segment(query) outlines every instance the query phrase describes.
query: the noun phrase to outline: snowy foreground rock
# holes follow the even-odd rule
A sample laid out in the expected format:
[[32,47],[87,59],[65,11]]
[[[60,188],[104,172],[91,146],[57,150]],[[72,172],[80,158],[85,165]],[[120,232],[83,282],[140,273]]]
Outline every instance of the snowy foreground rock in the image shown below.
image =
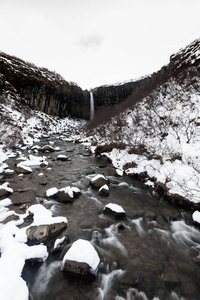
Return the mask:
[[126,213],[123,208],[119,205],[112,203],[108,203],[110,204],[105,205],[103,211],[104,214],[109,214],[115,216],[117,218],[124,218],[126,215]]
[[98,266],[100,262],[100,259],[95,249],[92,244],[88,241],[81,239],[80,239],[75,242],[72,245],[65,255],[62,262],[62,267],[60,268],[70,274],[76,275],[76,276],[85,278],[90,280],[95,279],[98,270]]
[[75,197],[76,198],[79,197],[81,193],[80,190],[76,187],[72,187],[68,186],[60,189],[58,189],[55,187],[51,188],[46,191],[46,196],[49,197],[56,198],[57,201],[64,202],[73,202]]
[[66,218],[64,217],[52,217],[52,212],[48,210],[41,205],[39,204],[35,204],[37,205],[32,205],[28,210],[29,213],[33,214],[34,221],[26,230],[26,234],[28,239],[32,241],[40,243],[42,242],[46,242],[62,231],[66,228],[68,223]]
[[[6,224],[0,224],[0,247],[1,251],[0,264],[0,299],[5,300],[15,299],[16,300],[28,300],[29,296],[28,288],[25,281],[21,278],[22,271],[26,260],[31,259],[35,259],[40,261],[44,261],[48,255],[47,248],[45,245],[41,245],[29,246],[25,243],[27,239],[25,232],[26,228],[19,229],[18,226],[23,224],[25,216],[27,218],[28,213],[22,215],[18,215],[19,219],[20,220],[9,222]],[[7,198],[0,202],[0,209],[11,204],[11,200]],[[39,213],[38,215],[38,223],[39,221]],[[7,211],[4,212],[7,214]]]

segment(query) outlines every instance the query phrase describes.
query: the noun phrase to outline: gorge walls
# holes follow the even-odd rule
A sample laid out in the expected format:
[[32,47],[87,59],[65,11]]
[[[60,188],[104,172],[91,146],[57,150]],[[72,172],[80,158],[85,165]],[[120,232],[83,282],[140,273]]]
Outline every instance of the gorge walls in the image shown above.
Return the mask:
[[93,91],[95,106],[97,108],[103,106],[112,106],[118,104],[122,102],[126,99],[131,97],[132,105],[139,101],[146,96],[158,86],[165,83],[168,79],[172,78],[179,78],[180,81],[182,76],[183,78],[188,77],[193,77],[193,73],[200,73],[200,69],[199,65],[200,59],[200,43],[200,39],[197,39],[189,45],[176,53],[170,56],[170,60],[168,65],[162,67],[159,71],[147,76],[137,79],[133,81],[122,83],[114,85],[106,85],[95,88]]
[[65,117],[70,114],[72,117],[89,119],[90,115],[90,96],[88,91],[83,91],[79,86],[74,83],[65,81],[61,76],[44,68],[39,68],[18,58],[8,55],[4,53],[0,53],[0,85],[1,91],[3,90],[16,95],[16,97],[21,98],[21,102],[36,110],[38,110],[54,116]]

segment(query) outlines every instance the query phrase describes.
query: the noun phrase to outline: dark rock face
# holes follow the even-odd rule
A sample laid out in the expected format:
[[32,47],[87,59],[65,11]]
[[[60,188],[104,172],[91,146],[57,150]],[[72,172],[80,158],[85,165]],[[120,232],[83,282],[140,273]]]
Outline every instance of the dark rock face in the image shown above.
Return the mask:
[[94,280],[96,277],[96,275],[88,264],[84,262],[79,262],[68,260],[67,259],[62,269],[64,271],[68,274],[71,275],[83,278],[89,280]]
[[46,242],[65,229],[66,229],[67,225],[66,223],[62,222],[61,223],[57,223],[49,225],[46,225],[32,226],[27,229],[26,232],[28,239],[34,242],[40,243],[42,242]]
[[0,52],[0,85],[4,90],[8,90],[21,98],[21,103],[27,105],[32,108],[54,116],[65,117],[68,115],[79,118],[84,118],[88,119],[90,114],[90,97],[88,91],[84,91],[74,83],[69,83],[66,81],[59,75],[44,68],[37,68],[35,65],[27,63],[20,59]]

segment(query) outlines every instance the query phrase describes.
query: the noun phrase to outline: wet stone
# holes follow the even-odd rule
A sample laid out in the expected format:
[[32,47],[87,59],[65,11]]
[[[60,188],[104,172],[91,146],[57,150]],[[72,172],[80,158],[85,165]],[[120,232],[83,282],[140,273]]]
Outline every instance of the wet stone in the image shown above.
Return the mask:
[[92,178],[90,182],[93,187],[98,188],[102,187],[102,186],[107,184],[108,182],[108,180],[102,175],[98,175],[96,176],[93,178]]
[[166,269],[163,273],[162,277],[164,281],[167,285],[169,288],[173,288],[180,285],[181,283],[179,278],[178,278],[176,269],[170,268],[171,269]]
[[76,276],[87,279],[88,280],[93,280],[97,277],[96,276],[92,271],[90,266],[86,263],[82,262],[79,262],[67,260],[66,261],[62,270],[67,273],[67,274],[72,276]]
[[49,225],[45,225],[33,226],[29,227],[26,231],[27,236],[29,240],[36,242],[46,242],[56,235],[57,234],[64,230],[67,226],[67,224],[63,222],[59,223],[57,223]]

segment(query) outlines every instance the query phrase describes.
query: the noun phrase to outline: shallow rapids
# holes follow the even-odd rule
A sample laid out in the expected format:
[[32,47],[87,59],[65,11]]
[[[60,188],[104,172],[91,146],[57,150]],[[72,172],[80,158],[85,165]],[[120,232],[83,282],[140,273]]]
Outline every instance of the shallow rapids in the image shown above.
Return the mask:
[[[22,275],[29,288],[30,300],[125,300],[137,299],[172,300],[180,299],[191,300],[200,299],[200,230],[192,225],[191,218],[192,211],[176,207],[161,198],[152,195],[150,189],[143,186],[143,184],[126,176],[116,178],[114,169],[104,157],[95,157],[88,152],[83,145],[60,140],[55,138],[55,144],[61,148],[60,152],[44,153],[48,157],[49,167],[35,168],[32,175],[26,175],[20,179],[14,176],[10,183],[14,186],[19,185],[17,179],[24,188],[25,201],[29,196],[31,203],[40,203],[52,211],[54,216],[63,216],[68,218],[69,227],[58,237],[67,236],[67,242],[64,248],[59,252],[51,253],[45,263],[37,263],[33,261],[27,261]],[[60,270],[62,258],[71,244],[79,238],[91,241],[98,253],[101,260],[97,278],[94,282],[88,282],[81,279],[69,277]],[[81,196],[72,203],[59,203],[53,200],[45,198],[45,191],[52,187],[62,188],[67,185],[78,187],[81,191]],[[97,191],[90,186],[89,181],[96,174],[102,174],[109,179],[110,196],[106,197],[99,196]],[[103,214],[103,207],[110,202],[118,204],[126,211],[127,217],[121,221]],[[68,161],[56,161],[57,154],[67,155]],[[42,171],[47,181],[41,184],[38,175]],[[9,163],[12,168],[13,162],[11,158]],[[11,198],[16,199],[14,193]],[[49,143],[46,139],[43,144]]]

